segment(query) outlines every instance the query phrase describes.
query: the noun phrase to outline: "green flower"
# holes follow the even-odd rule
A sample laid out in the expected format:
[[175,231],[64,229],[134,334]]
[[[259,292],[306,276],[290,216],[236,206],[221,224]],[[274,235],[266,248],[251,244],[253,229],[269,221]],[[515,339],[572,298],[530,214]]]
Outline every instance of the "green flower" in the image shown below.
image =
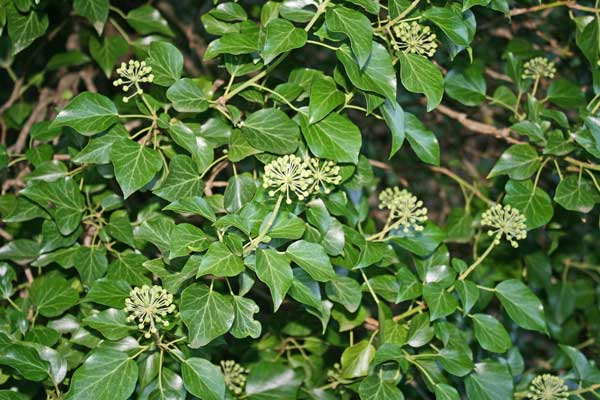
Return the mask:
[[517,241],[525,239],[527,235],[526,218],[521,214],[519,210],[508,205],[503,206],[498,203],[482,214],[481,224],[492,228],[487,232],[491,236],[495,235],[495,241],[498,245],[503,236],[510,242],[513,247],[518,247]]
[[527,61],[524,65],[524,71],[522,75],[522,79],[538,79],[544,77],[551,79],[553,78],[556,72],[555,64],[547,59],[543,57],[537,57]]
[[312,187],[310,191],[315,194],[320,192],[321,188],[325,194],[329,194],[331,191],[331,186],[336,186],[340,184],[342,179],[340,175],[340,167],[335,164],[334,162],[329,160],[323,161],[317,158],[310,158],[305,162],[307,162],[310,173],[313,180]]
[[249,371],[243,367],[239,364],[232,360],[224,360],[220,362],[221,367],[224,377],[225,384],[230,391],[236,395],[243,393],[246,380],[246,376]]
[[116,70],[117,74],[122,77],[112,82],[114,86],[122,86],[123,92],[128,92],[131,87],[135,88],[134,93],[129,96],[123,96],[123,102],[127,103],[130,99],[139,94],[141,95],[143,91],[139,85],[141,83],[152,82],[154,78],[154,74],[151,74],[152,68],[146,65],[145,61],[130,60],[128,64],[124,63]]
[[406,234],[412,229],[416,231],[422,231],[423,227],[421,224],[427,221],[427,208],[423,206],[423,202],[419,200],[406,189],[401,190],[397,187],[385,189],[379,196],[379,209],[386,208],[390,210],[390,220],[397,220],[394,224],[401,228]]
[[549,374],[544,374],[534,378],[530,386],[527,394],[529,399],[538,400],[553,400],[568,399],[569,395],[569,391],[562,378]]
[[437,48],[436,38],[436,34],[431,31],[430,27],[421,25],[416,22],[409,23],[407,22],[403,22],[393,28],[395,35],[399,42],[395,42],[394,46],[398,50],[408,53],[416,54],[428,57],[432,57],[435,53]]
[[263,188],[275,188],[269,191],[269,196],[274,196],[280,192],[286,194],[286,204],[292,204],[290,194],[295,194],[299,200],[303,200],[310,195],[312,185],[314,180],[309,169],[308,162],[304,161],[299,157],[294,155],[283,155],[264,167]]
[[173,313],[177,308],[173,303],[173,296],[160,286],[155,285],[151,287],[145,285],[141,287],[136,287],[131,290],[129,298],[125,299],[125,310],[130,313],[128,321],[132,322],[137,320],[139,329],[144,330],[148,325],[148,330],[145,334],[145,338],[150,338],[152,334],[157,333],[157,325],[161,324],[165,327],[169,326],[169,322],[164,318],[169,314]]

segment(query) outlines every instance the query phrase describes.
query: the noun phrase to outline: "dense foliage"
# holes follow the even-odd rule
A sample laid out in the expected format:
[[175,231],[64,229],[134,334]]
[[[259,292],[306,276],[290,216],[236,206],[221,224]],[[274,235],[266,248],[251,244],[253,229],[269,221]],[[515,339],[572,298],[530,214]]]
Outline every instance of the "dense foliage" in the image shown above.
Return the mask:
[[600,193],[600,4],[584,0],[559,0],[551,3],[499,0],[269,0],[211,1],[0,0],[0,302],[0,399],[283,399],[435,399],[439,400],[582,399],[600,398],[600,240],[598,208]]

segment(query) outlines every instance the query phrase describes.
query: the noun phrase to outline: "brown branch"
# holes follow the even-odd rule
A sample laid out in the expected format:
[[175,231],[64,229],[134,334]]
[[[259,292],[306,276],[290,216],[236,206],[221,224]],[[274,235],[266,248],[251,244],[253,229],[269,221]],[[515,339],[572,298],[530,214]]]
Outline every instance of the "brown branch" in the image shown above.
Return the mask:
[[510,129],[506,128],[500,129],[493,126],[469,119],[467,114],[456,111],[444,105],[440,104],[435,110],[440,113],[455,120],[461,124],[466,128],[474,132],[495,137],[506,141],[513,144],[522,144],[523,142],[510,136]]
[[521,15],[529,13],[533,13],[549,9],[564,6],[573,9],[590,12],[600,12],[600,10],[592,7],[588,7],[580,5],[573,1],[569,0],[570,1],[556,1],[552,3],[541,4],[539,5],[527,8],[517,8],[510,10],[509,16],[514,16]]
[[44,119],[46,115],[48,107],[53,101],[54,94],[52,90],[44,88],[40,93],[37,104],[26,122],[22,128],[14,144],[8,150],[14,153],[21,153],[25,146],[31,129],[35,123]]
[[229,163],[229,161],[228,160],[224,160],[215,166],[211,174],[207,180],[205,185],[204,192],[206,196],[212,196],[212,189],[213,187],[217,187],[215,180],[218,175],[222,170],[226,168]]
[[16,100],[20,97],[21,93],[21,88],[23,83],[23,79],[18,79],[15,83],[12,91],[7,101],[1,106],[0,107],[0,115],[1,115],[9,108],[13,105]]

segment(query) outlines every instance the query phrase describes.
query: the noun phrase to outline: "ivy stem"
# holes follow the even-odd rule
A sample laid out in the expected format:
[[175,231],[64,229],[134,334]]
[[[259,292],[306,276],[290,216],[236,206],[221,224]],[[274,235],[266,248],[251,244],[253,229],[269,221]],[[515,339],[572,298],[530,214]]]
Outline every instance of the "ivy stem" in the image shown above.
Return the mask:
[[319,5],[317,10],[315,14],[309,22],[304,28],[307,33],[317,21],[321,14],[324,13],[327,7],[331,0],[323,0],[321,4]]
[[375,31],[381,31],[386,30],[390,27],[394,26],[396,23],[400,21],[405,17],[412,12],[415,7],[419,4],[420,0],[414,0],[405,10],[396,17],[388,22],[387,24],[381,27],[375,29]]
[[268,221],[257,237],[249,242],[246,246],[248,246],[244,250],[244,255],[248,255],[251,251],[257,247],[268,232],[273,224],[276,218],[281,205],[283,199],[283,195],[281,193],[277,199],[277,200],[273,210]]
[[419,306],[413,307],[403,313],[393,317],[393,321],[399,321],[425,310],[426,309],[426,305],[422,304],[417,305]]
[[489,255],[496,245],[496,240],[494,239],[485,251],[485,252],[478,257],[473,264],[470,265],[464,272],[459,275],[458,280],[462,281],[466,279],[469,274],[479,265],[483,262],[485,258]]
[[362,268],[360,271],[364,281],[368,288],[368,289],[376,304],[379,305],[379,300],[376,294],[370,284],[365,273],[364,272]]
[[311,44],[317,45],[331,50],[336,51],[340,48],[332,46],[331,46],[325,43],[317,41],[311,40],[307,40],[306,43]]
[[476,187],[470,184],[448,169],[443,167],[429,166],[432,171],[441,173],[447,176],[459,184],[470,190],[473,194],[483,201],[488,205],[493,205],[494,202],[481,193]]
[[285,103],[292,109],[297,112],[300,112],[300,109],[296,107],[287,100],[284,96],[277,92],[269,88],[259,84],[253,82],[252,86],[264,91],[265,91],[276,96]]
[[534,83],[533,89],[531,94],[534,98],[536,95],[540,79],[540,76],[538,75],[535,80]]

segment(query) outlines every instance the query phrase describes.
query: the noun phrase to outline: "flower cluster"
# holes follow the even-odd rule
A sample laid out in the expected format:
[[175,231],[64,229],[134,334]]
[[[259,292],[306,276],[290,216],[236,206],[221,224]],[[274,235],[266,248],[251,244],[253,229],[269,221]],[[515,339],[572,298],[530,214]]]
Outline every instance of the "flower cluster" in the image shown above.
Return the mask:
[[427,221],[427,208],[423,206],[423,202],[409,192],[405,188],[401,190],[397,187],[385,189],[379,196],[379,209],[386,208],[390,210],[390,220],[397,220],[394,224],[401,228],[406,234],[412,229],[416,231],[422,231],[423,227],[421,224]]
[[526,238],[527,234],[526,218],[521,214],[519,210],[508,205],[503,206],[498,203],[482,214],[482,225],[492,228],[487,232],[491,236],[495,235],[495,241],[498,245],[503,236],[510,242],[513,247],[518,247],[517,241]]
[[164,318],[168,315],[176,311],[176,307],[173,303],[173,296],[160,286],[155,285],[151,287],[145,285],[141,287],[136,287],[131,290],[129,298],[125,299],[125,310],[130,313],[128,321],[132,322],[137,320],[138,324],[138,328],[142,330],[148,327],[144,337],[148,338],[159,330],[156,326],[160,324],[165,327],[169,326],[169,321]]
[[549,374],[544,374],[534,378],[529,388],[527,395],[529,399],[538,400],[553,400],[568,399],[569,395],[569,390],[562,378]]
[[437,48],[436,38],[436,34],[431,31],[430,27],[421,25],[416,22],[409,23],[407,22],[403,22],[393,27],[395,35],[399,42],[394,41],[394,47],[398,50],[409,53],[416,54],[428,57],[432,57],[435,53]]
[[264,189],[273,188],[268,192],[271,197],[279,193],[286,195],[286,204],[292,204],[291,194],[295,194],[299,200],[303,200],[310,195],[319,193],[322,189],[324,193],[331,193],[331,186],[341,184],[340,167],[330,160],[324,161],[314,158],[308,157],[304,159],[294,155],[284,155],[267,164],[264,169],[263,185]]
[[243,367],[239,364],[232,360],[224,360],[220,362],[220,363],[224,378],[225,384],[227,387],[233,394],[238,395],[242,394],[246,381],[246,376],[249,371]]
[[555,64],[547,59],[543,57],[537,57],[527,61],[524,65],[524,71],[522,75],[522,79],[538,79],[544,77],[551,79],[553,78],[556,72]]
[[116,70],[117,74],[122,77],[112,82],[114,86],[122,86],[123,92],[128,92],[131,87],[135,88],[134,92],[129,96],[123,96],[123,102],[127,103],[130,99],[139,94],[143,94],[143,90],[139,85],[140,83],[151,82],[154,80],[154,75],[151,74],[152,68],[146,65],[145,61],[130,60],[128,64],[124,63]]

